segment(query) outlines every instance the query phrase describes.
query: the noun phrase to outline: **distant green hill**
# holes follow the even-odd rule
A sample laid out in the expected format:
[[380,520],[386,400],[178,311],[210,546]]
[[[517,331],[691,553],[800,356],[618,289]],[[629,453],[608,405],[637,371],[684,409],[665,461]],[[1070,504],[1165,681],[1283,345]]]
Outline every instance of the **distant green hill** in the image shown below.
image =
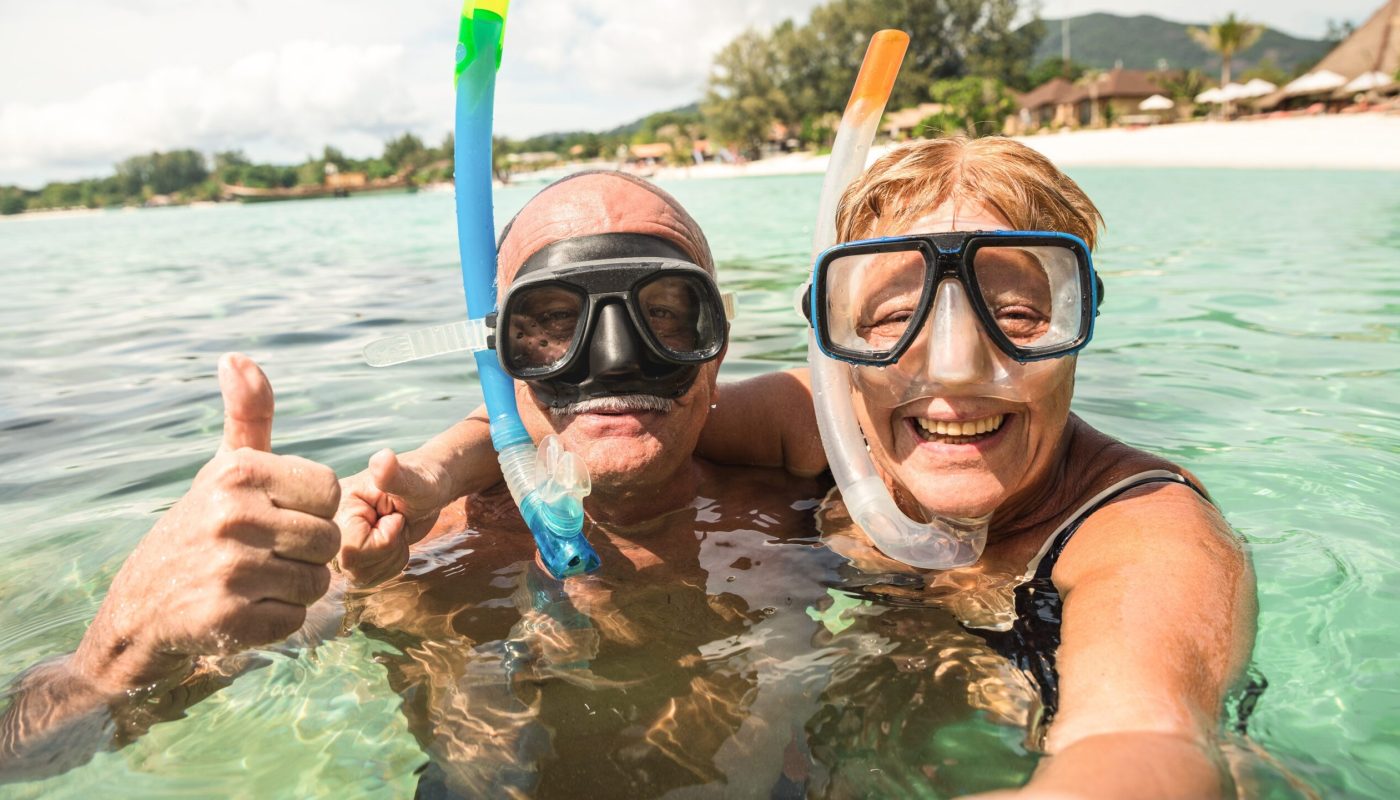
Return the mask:
[[[1121,60],[1123,68],[1154,69],[1162,59],[1172,69],[1195,68],[1211,73],[1219,72],[1220,58],[1198,45],[1187,33],[1188,25],[1146,15],[1127,17],[1104,13],[1095,13],[1070,18],[1071,57],[1073,61],[1094,68],[1112,68]],[[1290,74],[1301,72],[1318,61],[1333,47],[1332,43],[1319,40],[1300,39],[1268,28],[1255,46],[1236,57],[1235,67],[1249,67],[1270,56],[1280,68]],[[1036,52],[1034,62],[1061,56],[1061,20],[1045,19],[1046,35]]]
[[604,132],[603,136],[629,137],[643,129],[649,121],[658,116],[681,116],[699,114],[699,102],[697,101],[660,112],[655,112],[646,116]]

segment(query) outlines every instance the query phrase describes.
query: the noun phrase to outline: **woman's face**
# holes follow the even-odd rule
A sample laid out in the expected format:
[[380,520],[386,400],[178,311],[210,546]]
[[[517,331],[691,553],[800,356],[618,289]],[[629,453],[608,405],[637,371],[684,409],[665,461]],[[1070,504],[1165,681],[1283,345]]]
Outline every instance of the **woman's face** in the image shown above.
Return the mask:
[[[1074,356],[1033,363],[1027,368],[1001,355],[973,317],[965,295],[950,291],[948,304],[939,303],[901,362],[888,368],[856,368],[855,407],[874,460],[907,512],[918,514],[912,504],[945,516],[976,517],[991,514],[1012,498],[1032,493],[1049,477],[1068,419],[1074,381]],[[899,230],[875,230],[871,236],[1011,229],[1010,223],[995,211],[982,206],[954,205],[949,202]],[[956,342],[947,333],[940,342],[932,342],[931,329],[940,322],[935,317],[950,307],[961,312],[948,330],[957,331]],[[935,384],[933,392],[897,390],[897,386],[909,384]]]

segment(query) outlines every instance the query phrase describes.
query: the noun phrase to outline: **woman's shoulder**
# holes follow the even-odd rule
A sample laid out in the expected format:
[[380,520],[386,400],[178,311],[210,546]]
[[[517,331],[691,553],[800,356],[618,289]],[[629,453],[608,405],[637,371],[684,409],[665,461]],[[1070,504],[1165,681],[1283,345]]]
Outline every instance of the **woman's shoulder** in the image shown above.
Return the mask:
[[1137,448],[1096,429],[1077,416],[1072,415],[1070,443],[1066,456],[1067,465],[1066,473],[1078,475],[1077,493],[1086,501],[1109,487],[1137,476],[1159,473],[1172,473],[1186,479],[1200,495],[1209,499],[1208,491],[1202,481],[1186,468],[1160,455]]
[[[1077,576],[1102,570],[1155,572],[1182,568],[1192,572],[1207,562],[1233,571],[1242,567],[1245,557],[1242,544],[1214,505],[1200,479],[1171,460],[1133,447],[1076,420],[1080,428],[1076,431],[1069,458],[1086,459],[1085,480],[1079,492],[1086,504],[1108,491],[1109,495],[1085,516],[1056,566],[1054,582],[1072,585]],[[1169,479],[1171,475],[1183,477],[1189,485]]]

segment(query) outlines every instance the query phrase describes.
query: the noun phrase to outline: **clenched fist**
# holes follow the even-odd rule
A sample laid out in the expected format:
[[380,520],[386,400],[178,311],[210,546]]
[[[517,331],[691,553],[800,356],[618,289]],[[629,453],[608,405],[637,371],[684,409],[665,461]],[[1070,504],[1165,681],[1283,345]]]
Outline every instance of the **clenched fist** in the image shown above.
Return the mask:
[[408,560],[410,545],[417,543],[432,529],[444,506],[452,499],[447,477],[442,471],[419,463],[409,455],[400,456],[385,448],[372,457],[366,470],[345,480],[342,507],[335,517],[343,536],[338,561],[341,570],[356,586],[370,586],[396,576],[403,570]]
[[274,395],[265,375],[251,359],[234,353],[219,360],[219,379],[225,410],[223,441],[216,456],[199,471],[186,495],[161,518],[123,565],[98,615],[74,657],[72,666],[99,687],[115,692],[145,686],[184,671],[193,655],[230,653],[284,639],[301,627],[308,607],[326,593],[331,578],[326,564],[337,554],[341,536],[333,519],[341,492],[333,470],[306,459],[270,453]]

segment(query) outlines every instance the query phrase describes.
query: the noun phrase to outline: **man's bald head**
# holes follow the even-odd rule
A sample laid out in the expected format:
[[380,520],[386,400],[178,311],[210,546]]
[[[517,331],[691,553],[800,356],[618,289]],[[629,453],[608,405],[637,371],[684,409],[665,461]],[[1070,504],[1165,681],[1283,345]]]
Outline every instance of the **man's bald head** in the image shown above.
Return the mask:
[[604,233],[636,233],[653,235],[674,243],[698,265],[714,275],[713,259],[707,242],[699,226],[674,197],[650,182],[619,171],[600,170],[577,173],[555,182],[538,193],[508,224],[502,234],[498,255],[498,284],[503,288],[510,283],[523,262],[543,247],[565,239]]

